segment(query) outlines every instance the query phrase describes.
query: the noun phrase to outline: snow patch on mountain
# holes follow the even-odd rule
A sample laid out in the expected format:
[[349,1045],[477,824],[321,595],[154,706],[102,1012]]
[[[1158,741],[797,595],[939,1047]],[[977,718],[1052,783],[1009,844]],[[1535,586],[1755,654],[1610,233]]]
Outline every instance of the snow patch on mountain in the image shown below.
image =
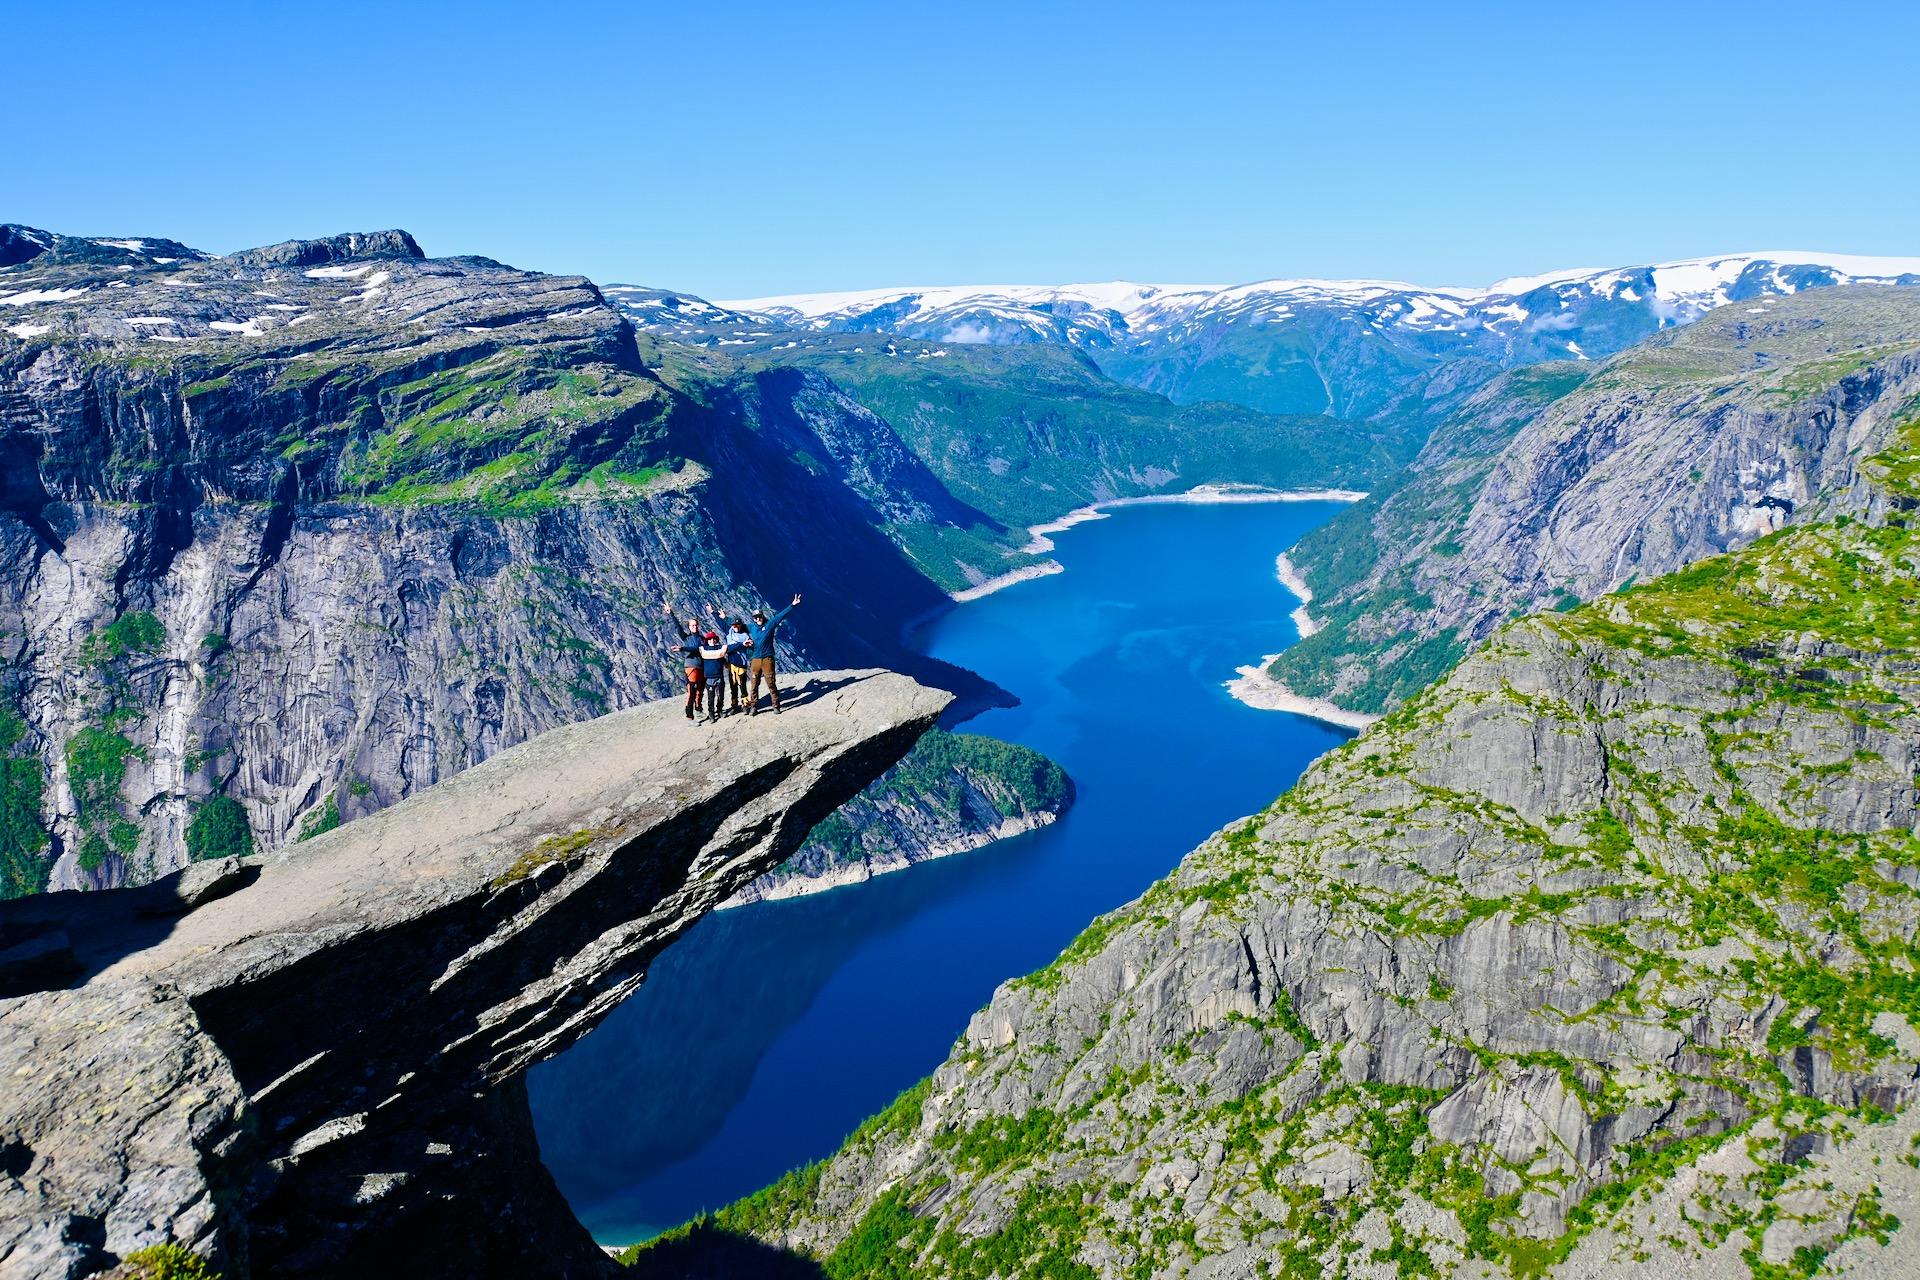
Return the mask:
[[1779,250],[1707,257],[1625,268],[1582,268],[1504,279],[1486,287],[1431,287],[1390,280],[1275,279],[1231,286],[1146,284],[1126,281],[1050,286],[1022,285],[941,286],[795,294],[719,302],[720,307],[797,327],[834,331],[886,331],[957,343],[1051,340],[1082,346],[1181,336],[1181,330],[1224,322],[1270,323],[1295,319],[1306,311],[1347,313],[1372,328],[1439,332],[1476,329],[1542,331],[1569,326],[1552,320],[1553,313],[1578,303],[1615,302],[1648,308],[1662,324],[1683,323],[1740,297],[1793,293],[1804,287],[1849,283],[1920,284],[1920,257],[1882,257]]

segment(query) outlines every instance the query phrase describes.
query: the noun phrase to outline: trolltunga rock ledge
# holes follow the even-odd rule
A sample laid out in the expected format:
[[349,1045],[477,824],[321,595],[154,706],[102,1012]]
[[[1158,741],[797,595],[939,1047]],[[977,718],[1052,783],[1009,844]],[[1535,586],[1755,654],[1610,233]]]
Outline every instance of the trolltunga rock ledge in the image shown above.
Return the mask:
[[173,1239],[205,1255],[228,1275],[598,1275],[608,1266],[540,1167],[520,1076],[582,1036],[642,982],[651,959],[714,906],[791,854],[815,823],[904,755],[949,699],[891,672],[815,673],[789,697],[787,713],[689,726],[675,702],[656,703],[547,733],[384,811],[272,856],[190,870],[146,889],[46,895],[0,906],[0,1202],[0,1276],[80,1276],[109,1270],[134,1249]]

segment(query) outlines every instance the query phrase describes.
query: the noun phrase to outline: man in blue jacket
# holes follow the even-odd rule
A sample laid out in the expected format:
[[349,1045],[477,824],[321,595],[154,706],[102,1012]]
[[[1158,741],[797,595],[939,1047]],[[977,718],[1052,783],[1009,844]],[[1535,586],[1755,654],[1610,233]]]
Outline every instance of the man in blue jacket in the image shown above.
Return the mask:
[[790,605],[770,616],[762,610],[754,610],[748,628],[750,639],[750,689],[748,703],[749,715],[757,714],[759,687],[762,676],[766,679],[774,712],[781,713],[780,696],[776,681],[775,658],[775,633],[779,624],[801,601],[801,595],[796,593]]

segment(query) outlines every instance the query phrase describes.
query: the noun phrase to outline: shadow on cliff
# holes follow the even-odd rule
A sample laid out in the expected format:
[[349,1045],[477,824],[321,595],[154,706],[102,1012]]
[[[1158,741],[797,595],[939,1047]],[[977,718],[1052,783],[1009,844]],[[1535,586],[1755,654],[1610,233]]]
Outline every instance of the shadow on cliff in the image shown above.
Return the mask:
[[889,529],[969,531],[993,541],[1007,536],[1007,528],[952,495],[883,420],[836,399],[841,394],[829,380],[792,369],[773,369],[742,377],[717,388],[706,412],[688,415],[674,445],[712,471],[704,504],[736,578],[778,604],[798,589],[808,601],[786,625],[810,652],[836,666],[882,666],[952,692],[973,711],[1016,703],[1011,694],[976,673],[922,654],[902,641],[908,622],[952,608],[952,600],[889,535]]
[[47,892],[0,902],[0,1000],[46,991],[76,988],[124,957],[160,944],[196,905],[240,890],[259,878],[261,867],[224,859],[221,863],[193,865],[146,885],[103,890]]
[[[855,952],[921,913],[970,892],[980,881],[1001,875],[1031,847],[1016,839],[961,857],[936,859],[906,874],[878,876],[855,891],[819,893],[710,914],[657,959],[644,985],[587,1038],[528,1072],[528,1087],[544,1163],[589,1226],[613,1239],[632,1239],[630,1225],[684,1222],[782,1176],[793,1164],[828,1154],[873,1107],[839,1096],[815,1099],[798,1114],[770,1116],[756,1109],[746,1129],[727,1127],[762,1071],[791,1071],[790,1058],[768,1067],[768,1055],[809,1011]],[[888,1072],[878,1088],[888,1096],[910,1084],[939,1059],[937,1054]],[[701,1155],[724,1130],[732,1135],[721,1147]],[[758,1127],[767,1122],[781,1126],[776,1137]]]
[[715,1225],[708,1219],[692,1224],[685,1233],[640,1250],[624,1274],[639,1280],[824,1280],[828,1273],[814,1260]]

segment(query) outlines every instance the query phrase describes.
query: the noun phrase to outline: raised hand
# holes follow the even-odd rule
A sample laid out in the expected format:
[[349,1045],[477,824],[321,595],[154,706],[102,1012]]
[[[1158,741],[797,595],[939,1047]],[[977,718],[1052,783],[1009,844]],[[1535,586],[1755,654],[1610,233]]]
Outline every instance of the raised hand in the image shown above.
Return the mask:
[[792,606],[800,606],[802,599],[801,594],[796,593],[793,597],[791,602]]

